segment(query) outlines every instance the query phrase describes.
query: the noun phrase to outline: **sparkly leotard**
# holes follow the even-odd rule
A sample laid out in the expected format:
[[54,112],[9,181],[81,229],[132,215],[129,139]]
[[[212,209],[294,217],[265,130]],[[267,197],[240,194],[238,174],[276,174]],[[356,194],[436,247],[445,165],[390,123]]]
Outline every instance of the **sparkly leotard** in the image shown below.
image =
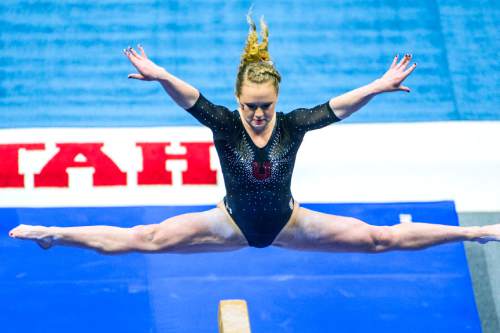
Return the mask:
[[238,111],[231,111],[225,107],[213,104],[201,95],[193,106],[186,110],[204,125],[212,130],[215,146],[219,156],[227,194],[224,198],[224,202],[229,213],[244,235],[251,247],[264,247],[269,246],[288,221],[293,211],[293,199],[290,188],[293,169],[297,152],[306,132],[310,130],[318,129],[340,120],[335,115],[328,102],[309,109],[301,108],[285,114],[281,112],[276,112],[276,122],[271,136],[265,147],[260,148],[255,145],[244,127]]

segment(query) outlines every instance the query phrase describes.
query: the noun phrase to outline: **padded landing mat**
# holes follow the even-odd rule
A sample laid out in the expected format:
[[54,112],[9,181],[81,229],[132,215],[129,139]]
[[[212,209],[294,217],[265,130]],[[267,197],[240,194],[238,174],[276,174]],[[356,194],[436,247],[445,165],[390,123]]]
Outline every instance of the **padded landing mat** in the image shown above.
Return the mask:
[[[462,243],[448,244],[416,252],[395,252],[380,254],[351,254],[300,252],[275,248],[257,249],[250,248],[234,252],[201,254],[133,254],[106,256],[83,249],[58,247],[44,252],[34,243],[11,240],[7,235],[8,230],[19,223],[67,226],[104,224],[122,226],[157,222],[176,214],[207,209],[211,206],[167,207],[0,209],[0,329],[2,333],[25,332],[217,332],[217,308],[219,300],[232,298],[247,299],[252,332],[481,332],[463,247]],[[399,222],[400,214],[410,214],[413,221],[458,225],[457,216],[452,202],[432,202],[427,203],[361,204],[302,204],[307,208],[334,214],[354,216],[376,225],[391,225]]]

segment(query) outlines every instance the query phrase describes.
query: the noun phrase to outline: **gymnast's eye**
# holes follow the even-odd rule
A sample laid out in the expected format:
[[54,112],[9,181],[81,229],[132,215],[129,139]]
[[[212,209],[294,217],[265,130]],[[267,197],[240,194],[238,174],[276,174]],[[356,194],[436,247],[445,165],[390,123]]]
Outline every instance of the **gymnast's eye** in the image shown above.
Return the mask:
[[264,103],[266,104],[262,104],[261,107],[262,110],[266,110],[270,108],[269,107],[273,104],[271,103]]
[[257,105],[256,105],[252,103],[243,103],[243,105],[242,103],[243,107],[248,109],[252,111],[255,111],[257,109]]

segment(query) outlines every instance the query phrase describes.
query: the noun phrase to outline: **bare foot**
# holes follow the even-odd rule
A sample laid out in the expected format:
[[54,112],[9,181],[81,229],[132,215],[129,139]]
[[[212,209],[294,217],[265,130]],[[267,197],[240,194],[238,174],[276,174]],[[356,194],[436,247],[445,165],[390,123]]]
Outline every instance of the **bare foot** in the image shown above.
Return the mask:
[[53,237],[49,233],[49,228],[42,226],[34,226],[21,224],[9,232],[9,236],[13,238],[32,240],[35,240],[40,247],[44,249],[49,249],[53,244]]
[[486,225],[481,227],[481,230],[484,235],[475,239],[478,242],[482,244],[486,243],[490,241],[495,241],[500,242],[500,224],[495,224],[493,225]]

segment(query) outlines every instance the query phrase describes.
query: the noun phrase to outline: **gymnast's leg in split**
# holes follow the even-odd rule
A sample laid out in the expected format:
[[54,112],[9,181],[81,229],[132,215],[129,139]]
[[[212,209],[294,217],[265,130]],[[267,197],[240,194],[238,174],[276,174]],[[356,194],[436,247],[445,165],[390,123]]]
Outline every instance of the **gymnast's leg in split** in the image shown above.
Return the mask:
[[311,210],[300,206],[297,212],[273,242],[274,246],[291,249],[309,251],[379,253],[394,250],[419,250],[432,246],[446,243],[464,241],[475,241],[481,243],[485,243],[489,241],[500,241],[500,224],[481,226],[474,226],[466,227],[414,222],[401,223],[390,226],[375,226],[355,218],[328,214]]
[[103,254],[115,254],[131,252],[156,253],[183,253],[214,252],[238,250],[248,245],[243,235],[236,225],[227,216],[220,204],[215,208],[202,212],[183,214],[169,218],[158,224],[139,225],[129,228],[106,226],[52,227],[20,225],[9,232],[9,236],[13,238],[31,240],[36,241],[42,248],[47,249],[55,245],[60,245],[92,249]]

